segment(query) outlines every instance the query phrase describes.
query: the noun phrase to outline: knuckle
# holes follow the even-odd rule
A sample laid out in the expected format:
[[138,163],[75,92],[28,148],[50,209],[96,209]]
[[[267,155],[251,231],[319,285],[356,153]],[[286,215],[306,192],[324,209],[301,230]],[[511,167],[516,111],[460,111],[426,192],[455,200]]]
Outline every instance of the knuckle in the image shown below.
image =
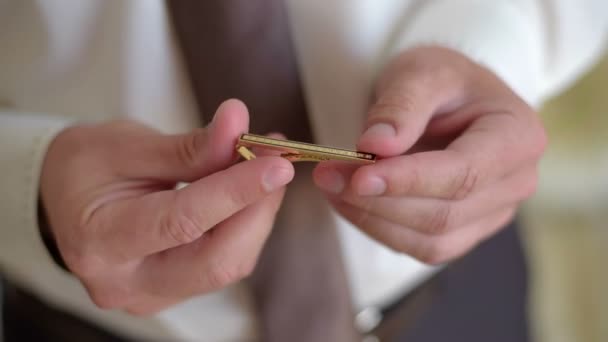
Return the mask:
[[548,143],[548,136],[546,130],[539,122],[536,132],[534,140],[532,143],[532,150],[534,157],[540,158],[546,150]]
[[201,141],[204,135],[197,131],[196,132],[182,136],[178,141],[176,145],[176,154],[179,159],[183,165],[191,166],[194,167],[198,166],[201,159],[200,151]]
[[255,197],[260,195],[264,193],[261,185],[256,187],[255,189],[251,189],[251,187],[248,189],[234,185],[237,183],[234,183],[224,189],[226,197],[234,206],[239,207],[245,206],[253,201]]
[[167,234],[169,239],[179,245],[186,244],[196,240],[203,234],[202,230],[192,217],[192,216],[187,213],[179,212],[179,211],[174,214],[168,214],[163,221],[161,229]]
[[521,192],[519,197],[518,200],[524,200],[529,198],[533,196],[536,192],[538,188],[539,181],[538,176],[535,171],[535,173],[527,177],[525,181],[521,186]]
[[420,165],[419,159],[420,159],[418,155],[414,154],[409,156],[412,160],[412,164],[415,167],[408,168],[406,177],[398,177],[395,183],[395,192],[399,194],[416,194],[422,190],[423,186],[421,186],[422,182],[422,178],[420,172],[421,170],[415,165]]
[[252,275],[253,272],[256,266],[255,258],[249,258],[249,260],[254,260],[252,261],[248,261],[243,263],[240,267],[240,272],[236,272],[241,276],[241,279],[247,278]]
[[[386,246],[393,251],[397,253],[403,253],[408,254],[417,259],[418,250],[416,250],[419,246],[412,244],[410,238],[404,234],[396,234],[390,238],[384,241]],[[403,227],[399,227],[403,229],[408,229]]]
[[89,291],[89,295],[91,299],[96,306],[101,309],[109,310],[116,309],[121,309],[128,304],[128,297],[120,292],[107,289],[95,289]]
[[253,269],[253,266],[249,266],[249,264],[231,266],[223,264],[218,264],[214,266],[206,277],[208,280],[209,284],[212,289],[220,289],[230,285],[239,281],[250,275]]
[[393,92],[385,93],[374,106],[372,114],[378,117],[383,117],[390,113],[393,120],[397,119],[399,116],[393,114],[409,113],[414,112],[417,107],[417,102],[409,92],[402,91],[404,92]]
[[438,205],[434,211],[430,214],[427,220],[424,225],[425,230],[430,234],[435,235],[440,235],[446,233],[449,229],[450,222],[452,217],[452,208],[451,204],[447,203],[443,203]]
[[514,207],[505,211],[501,218],[500,218],[498,222],[497,227],[502,228],[506,227],[513,219],[515,216],[517,209]]
[[537,113],[526,105],[526,107],[521,111],[524,112],[527,119],[522,121],[522,130],[528,132],[528,139],[525,139],[526,150],[529,154],[530,157],[537,159],[543,155],[547,147],[549,139],[545,128],[540,118]]
[[462,77],[462,69],[451,64],[443,63],[437,63],[432,66],[425,75],[432,79],[426,82],[441,85],[460,85],[460,82],[463,82]]
[[426,264],[433,265],[439,265],[449,261],[453,258],[453,254],[448,245],[443,239],[434,239],[436,240],[429,241],[419,252],[415,257],[422,262]]
[[469,164],[467,164],[459,174],[454,181],[453,186],[453,190],[452,194],[449,198],[456,200],[460,200],[465,198],[471,194],[477,186],[479,179],[479,174],[476,168]]
[[[361,227],[367,227],[369,224],[370,214],[374,206],[375,199],[366,199],[358,203],[359,210],[349,210],[351,213],[351,215],[347,215],[351,218],[352,223],[356,226]],[[347,203],[346,203],[343,205],[352,205]]]

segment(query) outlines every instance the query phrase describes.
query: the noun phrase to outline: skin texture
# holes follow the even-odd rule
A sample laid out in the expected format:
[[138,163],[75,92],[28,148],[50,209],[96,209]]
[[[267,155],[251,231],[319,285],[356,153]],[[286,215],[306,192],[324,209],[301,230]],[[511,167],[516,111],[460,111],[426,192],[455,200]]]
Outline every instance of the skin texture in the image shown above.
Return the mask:
[[[155,312],[194,295],[217,290],[241,279],[252,271],[260,251],[271,229],[287,183],[293,178],[294,170],[289,162],[277,156],[262,156],[255,160],[236,164],[234,148],[238,135],[248,130],[248,112],[242,103],[231,99],[220,106],[210,126],[184,135],[167,136],[133,121],[115,121],[96,125],[71,127],[60,133],[51,144],[45,158],[41,180],[41,194],[53,235],[63,258],[69,269],[82,281],[95,304],[102,308],[123,309],[134,314],[147,314]],[[189,186],[175,191],[176,182],[191,182]]]
[[327,162],[318,165],[314,172],[315,183],[324,191],[336,210],[369,235],[397,251],[406,253],[426,263],[438,264],[457,258],[494,234],[511,220],[519,204],[534,193],[537,182],[537,165],[546,146],[546,135],[537,114],[503,82],[492,73],[455,51],[438,47],[423,47],[403,52],[386,68],[377,85],[375,100],[369,111],[364,130],[358,142],[358,149],[380,155],[383,159],[372,165],[357,167],[343,163]]

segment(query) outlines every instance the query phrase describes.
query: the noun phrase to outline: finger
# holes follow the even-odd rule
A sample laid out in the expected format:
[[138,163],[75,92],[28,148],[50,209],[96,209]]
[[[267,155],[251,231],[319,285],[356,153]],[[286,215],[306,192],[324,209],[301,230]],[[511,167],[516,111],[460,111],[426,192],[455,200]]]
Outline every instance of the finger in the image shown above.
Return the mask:
[[343,202],[334,202],[334,206],[340,213],[372,238],[399,252],[405,253],[427,264],[440,264],[454,259],[471,250],[475,245],[491,236],[510,222],[515,212],[514,208],[502,209],[475,222],[446,235],[427,235],[389,221],[369,213],[365,213],[355,207]]
[[415,196],[454,199],[464,198],[477,188],[493,182],[528,162],[536,162],[542,154],[546,145],[546,138],[542,127],[536,118],[522,118],[518,115],[495,113],[480,117],[459,137],[443,151],[424,152],[382,160],[373,165],[363,167],[353,175],[352,186],[355,192],[361,195]]
[[377,99],[369,111],[363,135],[359,139],[357,146],[360,150],[366,151],[386,157],[399,155],[405,153],[421,137],[433,115],[452,109],[461,102],[464,95],[462,77],[458,77],[453,73],[446,70],[430,70],[411,60],[405,59],[394,64],[387,73],[388,77],[381,81],[377,93]]
[[322,190],[331,194],[338,194],[342,193],[350,181],[351,176],[359,166],[348,163],[332,161],[320,162],[313,170],[313,181]]
[[[251,151],[257,156],[255,157],[264,156],[280,156],[284,152],[277,150],[260,147],[251,147]],[[273,132],[266,135],[268,137],[276,139],[284,140],[286,139],[285,135],[284,135],[280,133]]]
[[452,151],[429,151],[379,160],[373,165],[363,166],[353,173],[348,190],[360,196],[389,196],[400,197],[404,196],[449,199],[460,199],[473,192],[487,180],[478,178],[478,174],[474,173],[467,160],[457,153]]
[[484,115],[475,120],[464,132],[447,147],[447,151],[452,151],[467,162],[467,172],[481,179],[490,179],[507,174],[527,163],[537,163],[543,153],[547,142],[545,131],[536,115],[527,107],[521,108],[515,112],[497,112]]
[[[340,173],[332,177],[336,179],[349,179],[347,190],[359,196],[369,196],[416,197],[446,199],[462,199],[488,183],[496,181],[495,177],[501,177],[503,173],[484,178],[472,167],[470,162],[459,153],[449,150],[437,151],[423,152],[379,160],[375,164],[363,166],[356,169],[347,170],[336,168],[329,170],[334,165],[320,165],[319,168],[326,174]],[[329,186],[329,181],[321,182],[320,178],[318,184],[325,192],[336,193]],[[343,186],[340,190],[344,190]]]
[[96,223],[99,234],[97,247],[102,255],[119,260],[127,260],[139,257],[195,241],[211,228],[248,206],[263,199],[270,194],[278,190],[292,180],[294,173],[292,164],[281,157],[261,157],[254,160],[239,163],[225,170],[214,173],[195,182],[179,190],[156,192],[139,198],[116,202],[111,205],[100,208],[93,216],[92,221]]
[[228,100],[220,105],[210,125],[185,134],[177,135],[167,135],[151,134],[150,136],[142,137],[138,143],[131,147],[124,146],[128,149],[133,148],[128,165],[128,176],[133,177],[166,180],[172,182],[190,182],[227,167],[235,161],[235,145],[240,134],[247,132],[249,120],[248,112],[244,104],[237,100]]
[[452,201],[448,200],[412,197],[362,197],[347,193],[341,197],[343,201],[371,214],[380,217],[397,224],[408,227],[421,233],[434,235],[447,234],[454,230],[471,223],[485,216],[502,208],[515,206],[532,195],[535,191],[537,182],[536,167],[530,167],[514,174],[473,194],[464,200]]
[[272,228],[275,216],[284,195],[283,188],[259,202],[252,205],[237,213],[213,229],[209,235],[190,244],[173,249],[161,254],[151,256],[145,261],[140,270],[140,282],[147,292],[154,295],[175,297],[179,296],[183,298],[220,289],[244,278],[252,272],[261,250]]

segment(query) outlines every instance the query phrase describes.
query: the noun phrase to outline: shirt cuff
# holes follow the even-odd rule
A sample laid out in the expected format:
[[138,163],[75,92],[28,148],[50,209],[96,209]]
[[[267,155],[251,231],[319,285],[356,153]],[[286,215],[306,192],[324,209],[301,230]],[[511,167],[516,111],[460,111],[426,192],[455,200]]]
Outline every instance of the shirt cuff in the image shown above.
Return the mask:
[[55,136],[68,125],[70,121],[57,117],[35,115],[0,113],[0,165],[2,165],[2,177],[0,177],[0,189],[2,193],[0,200],[0,215],[2,222],[0,229],[0,266],[10,279],[31,290],[38,292],[43,289],[50,273],[64,273],[51,257],[43,241],[38,224],[39,181],[42,165],[48,146]]

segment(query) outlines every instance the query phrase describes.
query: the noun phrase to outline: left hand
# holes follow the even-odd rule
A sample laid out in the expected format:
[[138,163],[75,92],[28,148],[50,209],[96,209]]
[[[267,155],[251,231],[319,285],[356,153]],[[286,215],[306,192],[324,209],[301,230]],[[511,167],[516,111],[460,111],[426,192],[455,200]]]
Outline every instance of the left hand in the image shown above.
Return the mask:
[[426,263],[436,264],[451,260],[465,253],[506,225],[512,218],[519,203],[533,194],[537,183],[537,164],[546,146],[546,135],[537,114],[502,81],[491,72],[455,51],[438,47],[423,47],[404,52],[386,69],[377,86],[376,102],[370,109],[365,131],[359,139],[358,149],[377,154],[382,158],[374,164],[361,167],[335,162],[320,163],[314,172],[315,183],[326,192],[336,210],[372,237],[394,249],[408,254]]

